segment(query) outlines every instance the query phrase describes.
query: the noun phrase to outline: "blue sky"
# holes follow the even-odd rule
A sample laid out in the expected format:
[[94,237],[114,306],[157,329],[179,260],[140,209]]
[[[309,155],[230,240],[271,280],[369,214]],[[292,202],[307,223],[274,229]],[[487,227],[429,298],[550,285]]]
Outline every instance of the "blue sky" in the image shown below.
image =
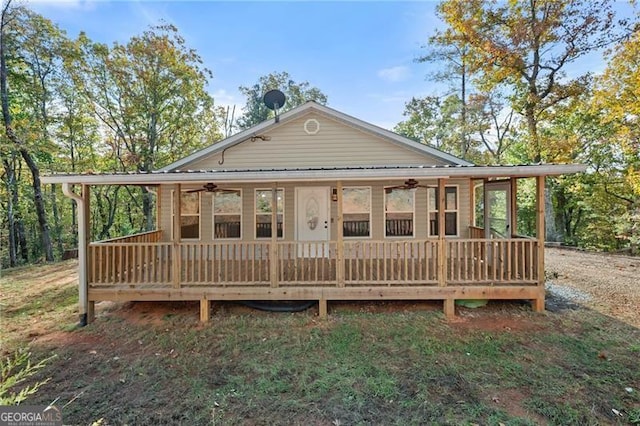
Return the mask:
[[73,38],[82,30],[93,40],[111,44],[114,40],[124,44],[130,37],[163,20],[177,26],[189,45],[197,50],[214,76],[210,83],[210,91],[218,103],[243,105],[243,99],[238,90],[239,85],[252,85],[261,76],[274,71],[287,71],[295,81],[308,81],[322,90],[329,98],[329,106],[389,129],[401,120],[405,102],[412,97],[430,93],[432,84],[425,80],[427,65],[413,62],[437,23],[434,13],[436,2],[306,2],[131,1],[41,0],[27,2],[28,6],[55,22]]
[[[195,48],[214,75],[209,88],[218,104],[243,106],[243,98],[238,91],[239,85],[252,85],[261,76],[274,71],[287,71],[295,81],[308,81],[328,95],[328,105],[346,113],[389,129],[403,119],[404,104],[414,96],[422,96],[443,90],[425,79],[430,66],[414,62],[425,51],[421,47],[440,24],[434,12],[437,1],[407,2],[394,1],[304,2],[259,2],[181,1],[27,0],[28,6],[55,22],[73,38],[82,30],[93,40],[110,44],[115,41],[125,44],[130,37],[163,20],[176,25],[190,47]],[[602,63],[590,63],[589,69],[602,69]]]

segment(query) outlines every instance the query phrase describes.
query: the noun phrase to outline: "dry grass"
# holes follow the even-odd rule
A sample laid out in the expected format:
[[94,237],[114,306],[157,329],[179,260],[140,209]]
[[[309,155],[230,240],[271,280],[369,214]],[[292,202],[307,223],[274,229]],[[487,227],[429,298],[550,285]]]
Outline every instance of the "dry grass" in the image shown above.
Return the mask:
[[[544,314],[533,314],[528,305],[519,303],[492,303],[478,310],[460,309],[457,321],[445,322],[438,304],[415,302],[333,303],[328,321],[319,320],[314,309],[299,314],[276,314],[253,311],[231,303],[214,303],[214,318],[209,325],[198,324],[198,303],[101,303],[97,305],[98,320],[87,328],[73,329],[76,309],[75,264],[71,262],[11,271],[0,280],[0,294],[3,349],[29,344],[36,361],[53,353],[58,355],[37,379],[52,377],[29,404],[49,403],[57,398],[66,423],[89,424],[102,418],[102,425],[289,424],[502,424],[517,425],[550,424],[640,424],[640,332],[625,315],[622,321],[587,308],[565,309]],[[560,277],[563,263],[547,262]]]

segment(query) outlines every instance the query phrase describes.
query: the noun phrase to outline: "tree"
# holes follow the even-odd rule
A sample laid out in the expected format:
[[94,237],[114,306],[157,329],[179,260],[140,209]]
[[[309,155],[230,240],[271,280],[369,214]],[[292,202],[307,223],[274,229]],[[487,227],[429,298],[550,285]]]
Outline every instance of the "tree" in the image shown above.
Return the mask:
[[[18,152],[31,172],[34,203],[39,226],[42,248],[47,261],[54,261],[49,225],[45,209],[45,204],[40,177],[40,170],[35,153],[45,153],[48,141],[47,103],[49,99],[48,83],[59,57],[59,44],[63,34],[49,21],[21,7],[12,7],[9,0],[2,10],[0,18],[0,96],[4,129],[6,137],[11,145],[7,150]],[[22,115],[18,121],[14,121],[16,110]],[[19,103],[21,97],[29,102]],[[9,163],[4,161],[5,171]],[[10,152],[2,155],[6,159]],[[36,109],[29,110],[29,106]]]
[[618,235],[629,243],[632,251],[637,251],[640,246],[640,102],[640,61],[640,34],[637,30],[629,39],[617,45],[610,55],[610,61],[603,75],[596,80],[597,87],[594,94],[592,105],[592,112],[598,115],[602,127],[610,129],[610,137],[602,140],[600,146],[596,146],[598,153],[605,152],[608,161],[606,169],[602,170],[606,183],[603,188],[606,194],[624,206],[618,221]]
[[406,104],[403,114],[407,119],[401,122],[394,128],[395,132],[416,141],[456,155],[460,155],[460,150],[457,115],[460,109],[460,100],[455,94],[444,98],[433,96],[427,96],[423,98],[413,98]]
[[287,72],[274,72],[264,76],[260,77],[257,83],[252,86],[242,86],[238,89],[246,98],[246,103],[243,109],[244,113],[237,121],[236,126],[242,130],[249,128],[266,120],[273,116],[273,112],[266,107],[263,102],[263,97],[266,92],[270,90],[277,89],[285,93],[286,101],[285,105],[281,108],[280,112],[287,111],[308,101],[312,100],[324,105],[327,103],[327,96],[315,87],[311,87],[310,83],[306,81],[298,83],[291,79]]
[[530,158],[536,163],[546,159],[545,146],[539,135],[539,122],[548,118],[544,115],[555,105],[580,93],[585,85],[582,77],[568,78],[565,71],[568,65],[580,58],[611,43],[617,36],[610,0],[562,0],[540,0],[497,2],[477,0],[462,2],[455,0],[445,0],[438,7],[439,14],[455,34],[469,43],[468,63],[480,86],[487,90],[503,84],[511,88],[513,107],[525,117],[528,134]]
[[467,109],[469,113],[468,125],[471,139],[476,138],[482,142],[479,152],[476,156],[479,161],[486,164],[505,164],[505,155],[517,140],[516,130],[517,122],[513,109],[508,108],[499,91],[485,93],[478,93],[470,96]]
[[[202,66],[202,61],[198,54],[187,46],[175,27],[170,25],[161,25],[150,29],[133,38],[125,45],[115,43],[111,49],[105,45],[91,42],[82,33],[79,38],[74,77],[77,84],[90,101],[95,113],[110,133],[111,147],[120,163],[120,170],[150,171],[175,160],[184,153],[211,143],[219,138],[214,115],[213,100],[205,90],[211,72]],[[151,193],[141,186],[143,215],[146,219],[145,228],[150,231],[154,225]]]
[[465,34],[459,33],[448,27],[443,31],[437,31],[429,40],[428,45],[423,47],[430,49],[426,55],[417,58],[417,63],[444,64],[444,68],[433,73],[428,77],[438,82],[449,82],[455,95],[452,99],[449,95],[445,98],[458,100],[459,108],[457,131],[459,135],[459,142],[458,155],[465,160],[470,146],[468,115],[468,104],[470,89],[470,72],[468,67],[469,45]]

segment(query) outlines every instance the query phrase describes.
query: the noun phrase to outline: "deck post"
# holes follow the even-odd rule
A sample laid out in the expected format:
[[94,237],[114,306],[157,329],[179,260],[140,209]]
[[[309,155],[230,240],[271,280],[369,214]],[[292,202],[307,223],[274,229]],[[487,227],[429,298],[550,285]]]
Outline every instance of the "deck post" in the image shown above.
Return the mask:
[[516,236],[518,232],[517,227],[517,178],[513,177],[510,180],[510,222],[511,228],[510,233],[512,238]]
[[210,300],[209,300],[205,297],[200,300],[200,321],[204,323],[208,322],[210,318]]
[[277,215],[278,211],[277,188],[277,182],[274,182],[272,190],[272,197],[271,208],[272,212],[271,221],[271,233],[270,256],[269,255],[270,263],[270,275],[271,287],[275,288],[278,287],[278,272],[277,267],[278,263],[277,254],[278,256],[277,237]]
[[[443,287],[447,286],[446,267],[447,262],[446,255],[446,245],[445,234],[446,230],[445,223],[446,196],[445,191],[445,179],[441,178],[438,181],[438,235],[438,245],[439,249],[438,262],[438,286]],[[445,299],[443,303],[444,314],[447,319],[452,319],[455,315],[455,299]]]
[[172,279],[174,288],[180,288],[181,270],[181,255],[180,251],[181,231],[181,184],[175,184],[173,192],[173,215],[172,238],[173,243],[172,248]]
[[443,303],[444,315],[446,319],[451,319],[455,318],[455,300],[453,299],[445,299]]
[[83,327],[90,323],[94,320],[94,302],[89,300],[88,293],[90,264],[91,260],[89,256],[90,230],[90,187],[87,185],[81,185],[81,195],[75,194],[70,183],[63,183],[62,190],[64,195],[74,200],[77,205],[78,227],[78,280],[79,302],[79,326]]
[[537,267],[538,289],[538,297],[533,302],[533,309],[537,312],[543,312],[545,308],[545,275],[544,254],[545,232],[545,202],[544,198],[545,186],[545,176],[538,176],[536,184],[536,211],[537,209],[536,224],[537,252]]
[[[91,324],[95,319],[95,302],[89,300],[88,293],[89,284],[88,279],[89,275],[88,271],[91,266],[91,260],[88,255],[89,249],[89,245],[91,241],[90,212],[90,185],[82,185],[82,190],[83,206],[77,210],[84,212],[83,213],[83,219],[78,221],[84,231],[81,239],[79,234],[79,241],[83,248],[85,253],[84,272],[84,276],[81,293],[85,308],[84,317],[85,317],[84,324]],[[82,309],[80,313],[81,317],[81,325],[83,321],[82,317],[83,315]]]
[[88,294],[89,280],[88,281],[91,260],[88,255],[91,238],[90,217],[90,185],[82,185],[82,206],[78,206],[78,214],[83,216],[78,218],[79,230],[79,249],[82,248],[84,255],[84,262],[81,263],[80,267],[83,277],[81,281],[79,278],[80,293],[79,291],[80,315],[80,325],[84,325],[89,324],[95,320],[95,302],[89,300]]
[[446,286],[446,252],[445,229],[445,179],[441,178],[438,181],[438,201],[437,199],[438,207],[438,283],[440,287]]
[[319,318],[324,319],[326,319],[328,311],[327,300],[323,297],[319,299],[319,309],[318,314]]
[[336,271],[338,287],[345,287],[344,249],[343,222],[343,190],[342,181],[337,181],[336,187],[337,195],[337,248]]

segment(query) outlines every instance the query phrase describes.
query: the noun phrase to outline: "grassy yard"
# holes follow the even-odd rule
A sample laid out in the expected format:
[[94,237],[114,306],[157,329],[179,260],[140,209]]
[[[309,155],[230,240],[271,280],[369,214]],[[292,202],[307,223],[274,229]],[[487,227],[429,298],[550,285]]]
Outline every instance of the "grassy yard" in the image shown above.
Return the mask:
[[640,329],[587,309],[566,309],[553,313],[533,314],[527,306],[515,303],[493,304],[477,310],[461,310],[459,320],[447,324],[437,305],[390,303],[333,304],[328,321],[319,320],[314,309],[298,314],[267,314],[225,304],[215,305],[213,322],[203,326],[198,323],[198,304],[100,304],[98,321],[84,329],[75,329],[75,282],[62,272],[74,269],[71,263],[5,272],[0,284],[3,354],[18,346],[30,345],[34,360],[57,354],[38,378],[52,378],[28,403],[43,404],[58,399],[56,405],[62,408],[65,423],[115,425],[283,424],[340,425],[369,424],[497,424],[513,425],[554,424],[640,424]]

